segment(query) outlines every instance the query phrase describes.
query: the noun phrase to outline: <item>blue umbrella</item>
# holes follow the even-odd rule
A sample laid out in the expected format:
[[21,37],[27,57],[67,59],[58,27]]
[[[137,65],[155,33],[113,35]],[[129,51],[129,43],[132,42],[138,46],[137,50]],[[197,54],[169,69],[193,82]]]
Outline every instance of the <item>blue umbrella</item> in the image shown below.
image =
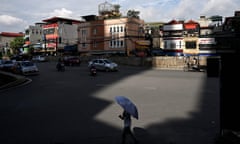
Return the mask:
[[131,100],[124,96],[116,96],[115,99],[118,104],[125,110],[135,118],[138,119],[138,111],[136,106]]

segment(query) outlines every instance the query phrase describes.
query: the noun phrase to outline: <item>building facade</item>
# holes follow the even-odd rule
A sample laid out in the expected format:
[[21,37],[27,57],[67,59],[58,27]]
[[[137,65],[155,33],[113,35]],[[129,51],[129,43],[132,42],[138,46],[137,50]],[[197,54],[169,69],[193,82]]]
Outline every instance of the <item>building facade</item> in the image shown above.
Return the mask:
[[2,56],[5,55],[13,54],[13,51],[10,45],[11,41],[12,41],[17,37],[22,37],[23,39],[24,35],[23,33],[4,32],[1,32],[0,35],[0,53]]
[[31,48],[31,51],[32,49],[31,53],[40,53],[44,52],[43,44],[44,44],[43,32],[42,27],[45,24],[43,23],[35,23],[35,25],[31,25],[25,30],[24,41],[25,42],[23,46],[23,53],[29,53]]
[[199,48],[198,41],[200,29],[199,23],[196,22],[192,20],[188,20],[190,21],[184,22],[184,29],[183,34],[184,38],[183,55],[186,56],[195,56],[199,54]]
[[183,30],[184,32],[184,23],[183,21],[179,21],[173,20],[163,25],[163,35],[164,47],[164,51],[165,51],[167,55],[172,56],[181,56],[183,55],[184,43]]
[[91,15],[89,16],[84,16],[85,22],[80,24],[79,23],[78,34],[79,42],[78,47],[78,51],[82,54],[124,54],[129,55],[131,51],[135,49],[136,45],[136,41],[144,38],[144,33],[139,30],[141,26],[143,26],[144,22],[143,20],[136,18],[121,17],[117,18],[107,19],[101,19],[101,17]]
[[78,30],[78,24],[82,22],[79,20],[67,18],[59,17],[53,17],[48,19],[43,20],[46,24],[42,26],[43,30],[44,44],[44,49],[45,53],[52,55],[57,55],[57,53],[61,54],[68,53],[76,53],[77,51]]

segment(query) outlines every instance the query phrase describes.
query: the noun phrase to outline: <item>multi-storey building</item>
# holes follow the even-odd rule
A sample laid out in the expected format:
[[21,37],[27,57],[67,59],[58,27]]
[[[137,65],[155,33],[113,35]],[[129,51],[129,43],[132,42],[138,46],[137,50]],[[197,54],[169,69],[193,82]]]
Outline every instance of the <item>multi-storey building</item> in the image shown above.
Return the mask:
[[78,25],[78,51],[82,54],[124,54],[129,55],[131,51],[135,50],[137,41],[144,39],[144,32],[140,30],[143,27],[144,21],[139,18],[134,16],[130,16],[122,17],[118,10],[119,6],[109,4],[109,3],[105,2],[105,3],[99,5],[99,16],[93,15],[89,15],[81,17],[86,21]]
[[183,55],[184,43],[183,30],[184,32],[184,23],[183,21],[179,21],[173,20],[163,25],[163,35],[164,47],[164,51],[165,51],[167,55],[172,56],[179,56]]
[[151,35],[152,44],[152,48],[162,48],[164,47],[163,38],[163,25],[166,23],[162,22],[150,22],[143,24],[145,25],[144,28],[145,34],[148,35],[148,34]]
[[32,49],[31,53],[40,53],[44,52],[43,45],[43,38],[42,25],[43,27],[44,23],[35,23],[35,25],[30,25],[25,31],[24,41],[25,43],[23,46],[23,53],[29,53],[30,51],[30,49]]
[[209,56],[216,55],[216,44],[215,39],[212,35],[214,31],[218,30],[219,32],[221,25],[221,17],[216,17],[206,18],[205,16],[201,16],[199,21],[198,22],[196,21],[190,20],[186,22],[173,20],[163,26],[163,32],[164,50],[168,56],[174,56]]
[[191,56],[198,55],[199,53],[199,48],[198,41],[200,28],[199,23],[196,22],[192,20],[188,20],[190,21],[184,22],[184,29],[183,33],[184,41],[183,51],[183,55]]
[[139,30],[140,27],[143,23],[143,21],[139,19],[135,18],[129,18],[125,17],[110,19],[99,19],[99,17],[92,15],[90,16],[86,16],[82,17],[86,20],[84,23],[79,24],[78,33],[79,31],[79,40],[78,51],[82,54],[117,54],[125,54],[129,55],[129,52],[135,49],[136,45],[136,41],[143,38],[144,32],[140,33]]
[[77,53],[77,49],[78,29],[78,24],[82,22],[79,20],[69,18],[57,17],[53,17],[51,18],[42,20],[47,24],[43,25],[43,26],[44,48],[45,52],[51,55],[56,55],[57,53],[61,54],[66,53]]
[[217,55],[216,52],[216,43],[215,39],[213,35],[214,31],[221,29],[221,24],[222,18],[218,16],[219,17],[213,16],[209,18],[204,17],[206,16],[200,16],[200,20],[199,18],[198,22],[200,26],[200,34],[198,39],[199,51],[199,56],[213,56]]
[[9,54],[13,54],[13,51],[10,46],[11,41],[15,39],[17,37],[23,37],[24,35],[23,33],[19,33],[7,32],[1,32],[0,35],[0,54],[3,55]]
[[235,11],[234,16],[226,17],[224,22],[222,26],[222,31],[214,32],[214,36],[216,40],[217,52],[220,56],[221,60],[215,59],[215,68],[219,63],[220,67],[219,69],[220,71],[220,112],[221,110],[220,117],[220,129],[223,134],[227,131],[233,131],[240,132],[240,126],[239,124],[240,118],[235,115],[239,113],[240,107],[238,98],[239,97],[235,94],[239,92],[239,87],[237,83],[239,82],[239,75],[240,71],[238,67],[238,63],[240,55],[240,11]]
[[217,44],[217,53],[236,53],[234,52],[239,53],[239,48],[240,44],[239,40],[240,32],[240,11],[235,11],[235,15],[233,16],[226,17],[224,22],[222,26],[222,31],[220,31],[214,32],[214,37],[216,38]]

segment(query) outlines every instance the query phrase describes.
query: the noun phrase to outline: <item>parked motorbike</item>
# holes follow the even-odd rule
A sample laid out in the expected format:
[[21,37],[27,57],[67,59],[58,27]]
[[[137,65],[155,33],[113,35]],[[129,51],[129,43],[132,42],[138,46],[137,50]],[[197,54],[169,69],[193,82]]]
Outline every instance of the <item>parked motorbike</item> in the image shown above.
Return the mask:
[[93,66],[91,66],[90,71],[90,75],[92,76],[96,76],[97,72],[96,68]]
[[63,62],[58,62],[56,66],[58,72],[59,71],[65,71],[65,66]]

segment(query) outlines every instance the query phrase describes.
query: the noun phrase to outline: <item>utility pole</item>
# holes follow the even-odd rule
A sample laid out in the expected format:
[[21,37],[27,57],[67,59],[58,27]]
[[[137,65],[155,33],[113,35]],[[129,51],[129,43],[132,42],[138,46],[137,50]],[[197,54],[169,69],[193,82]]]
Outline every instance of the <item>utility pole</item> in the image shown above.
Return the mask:
[[47,55],[47,51],[46,42],[46,31],[43,31],[44,37],[44,49],[45,55]]
[[128,38],[127,33],[127,25],[124,30],[124,34],[125,44],[125,55],[128,56],[128,50],[127,43],[128,39],[127,36]]
[[56,54],[57,56],[58,48],[58,38],[57,36],[55,40],[56,44],[55,42],[56,46]]

